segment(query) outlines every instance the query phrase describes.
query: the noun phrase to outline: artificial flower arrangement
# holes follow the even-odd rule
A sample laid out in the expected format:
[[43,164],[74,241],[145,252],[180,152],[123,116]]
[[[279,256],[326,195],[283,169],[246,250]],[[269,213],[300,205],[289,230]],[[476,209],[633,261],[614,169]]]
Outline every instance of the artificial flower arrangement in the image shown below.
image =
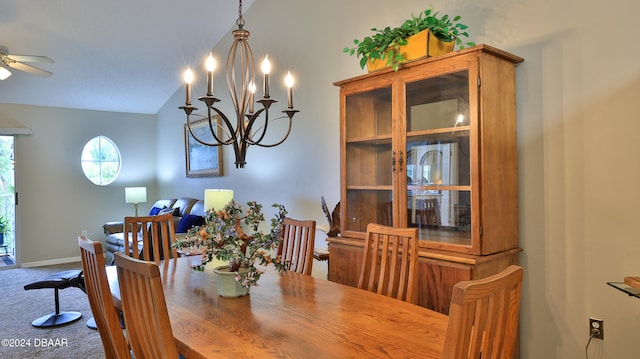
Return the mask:
[[[254,201],[247,203],[248,208],[246,216],[241,217],[242,209],[233,199],[221,210],[212,210],[208,211],[203,225],[189,230],[184,239],[175,240],[174,247],[202,253],[202,263],[193,267],[196,270],[203,271],[206,264],[215,259],[229,262],[228,271],[236,273],[236,280],[244,287],[256,286],[263,271],[257,268],[256,264],[264,265],[273,264],[278,272],[285,271],[285,266],[275,254],[282,236],[283,222],[287,212],[284,206],[279,204],[273,204],[272,207],[278,208],[278,212],[271,221],[271,227],[268,233],[259,231],[260,224],[266,220],[262,212],[262,205]],[[242,222],[250,228],[250,232],[247,236],[240,226]],[[248,273],[240,275],[238,270],[242,267],[248,269]]]

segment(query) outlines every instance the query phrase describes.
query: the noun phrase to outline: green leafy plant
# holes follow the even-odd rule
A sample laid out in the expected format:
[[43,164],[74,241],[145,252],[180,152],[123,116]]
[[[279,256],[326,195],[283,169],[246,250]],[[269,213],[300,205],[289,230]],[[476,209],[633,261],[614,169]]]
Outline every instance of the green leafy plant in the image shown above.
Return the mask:
[[9,230],[9,223],[7,219],[3,216],[0,216],[0,233],[6,234]]
[[[262,212],[262,205],[254,201],[248,203],[247,216],[241,217],[242,209],[233,199],[221,211],[208,211],[204,225],[190,229],[184,239],[176,240],[174,247],[202,254],[202,263],[193,267],[203,272],[206,264],[215,259],[229,262],[229,272],[236,272],[236,280],[245,287],[256,286],[262,271],[256,268],[255,264],[265,265],[273,264],[278,272],[286,269],[279,257],[272,257],[281,241],[283,223],[287,212],[283,205],[275,204],[271,206],[278,208],[278,212],[271,221],[271,227],[269,232],[265,233],[259,230],[260,224],[266,220]],[[241,276],[238,272],[241,266],[249,269],[248,274]],[[247,236],[241,228],[241,223],[247,225],[250,231]]]
[[372,28],[374,32],[373,36],[368,36],[361,40],[355,39],[354,41],[355,47],[344,47],[343,52],[361,57],[360,65],[363,70],[368,61],[377,59],[382,60],[386,60],[386,64],[397,71],[401,62],[405,60],[400,50],[400,46],[407,45],[407,38],[420,32],[428,29],[439,39],[445,42],[454,42],[461,50],[466,46],[475,46],[475,42],[463,42],[462,37],[468,37],[467,26],[459,22],[460,16],[451,17],[445,14],[439,17],[439,12],[430,8],[420,13],[418,17],[412,15],[411,19],[406,20],[400,27],[392,28],[388,26],[382,29]]

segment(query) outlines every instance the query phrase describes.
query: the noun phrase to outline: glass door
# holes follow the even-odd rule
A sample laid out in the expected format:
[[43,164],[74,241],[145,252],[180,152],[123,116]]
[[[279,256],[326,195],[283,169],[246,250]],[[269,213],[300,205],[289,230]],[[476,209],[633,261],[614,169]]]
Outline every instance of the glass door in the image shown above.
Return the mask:
[[392,90],[389,82],[388,87],[379,88],[347,95],[345,107],[346,113],[344,134],[345,138],[345,162],[342,166],[345,177],[346,218],[343,222],[345,226],[343,232],[366,232],[367,223],[377,223],[390,226],[394,224],[393,213],[393,178],[394,154],[392,150]]
[[8,268],[16,265],[15,258],[16,254],[15,235],[15,183],[14,160],[14,142],[15,138],[12,136],[0,136],[0,268]]
[[469,135],[470,131],[469,110],[469,73],[466,69],[460,71],[412,82],[406,83],[406,140],[407,162],[407,227],[418,227],[420,239],[437,242],[471,246],[471,167]]

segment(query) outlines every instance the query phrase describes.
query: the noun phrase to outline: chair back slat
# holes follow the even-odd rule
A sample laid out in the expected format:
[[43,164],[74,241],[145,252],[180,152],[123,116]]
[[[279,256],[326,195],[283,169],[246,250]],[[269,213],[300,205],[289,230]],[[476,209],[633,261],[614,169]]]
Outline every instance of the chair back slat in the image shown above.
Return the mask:
[[367,226],[361,269],[357,287],[366,290],[412,303],[417,303],[417,297],[414,290],[416,278],[418,232],[417,228],[396,228],[372,223]]
[[145,261],[130,257],[118,252],[115,256],[115,264],[117,268],[124,318],[131,345],[135,358],[178,358],[176,345],[172,330],[164,295],[160,273],[157,263]]
[[78,236],[78,244],[80,248],[83,270],[85,287],[88,297],[90,305],[103,345],[106,357],[119,359],[130,358],[129,346],[121,327],[119,315],[115,308],[106,273],[102,246],[100,242],[94,242],[84,236]]
[[283,223],[282,237],[281,242],[278,248],[278,254],[284,262],[288,270],[300,273],[307,275],[311,275],[312,271],[316,223],[314,220],[298,220],[286,217]]
[[177,257],[177,250],[172,246],[175,241],[175,225],[172,213],[161,214],[163,215],[135,217],[125,217],[124,222],[124,252],[128,255],[138,259],[157,262],[166,258],[173,258]]
[[523,272],[522,267],[512,265],[499,273],[482,279],[459,282],[454,287],[452,297],[447,330],[444,344],[443,359],[460,359],[481,358],[512,359],[518,330],[518,323]]

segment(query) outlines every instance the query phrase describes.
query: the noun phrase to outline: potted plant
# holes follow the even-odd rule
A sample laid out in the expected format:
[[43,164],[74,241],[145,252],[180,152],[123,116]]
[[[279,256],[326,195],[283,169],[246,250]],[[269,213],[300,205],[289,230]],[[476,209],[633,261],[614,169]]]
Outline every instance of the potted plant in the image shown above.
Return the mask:
[[3,216],[0,215],[0,245],[4,245],[4,235],[9,232],[9,223],[7,219]]
[[[376,60],[387,66],[392,67],[394,71],[398,70],[400,63],[407,60],[403,47],[407,46],[410,38],[424,32],[427,40],[424,46],[440,49],[435,55],[427,50],[421,57],[432,56],[452,51],[455,45],[462,49],[466,46],[475,46],[474,42],[463,43],[461,37],[468,37],[467,26],[459,22],[460,16],[449,17],[446,13],[440,17],[438,11],[434,12],[432,6],[417,16],[407,20],[399,27],[393,28],[387,26],[383,29],[372,28],[374,35],[368,36],[361,40],[354,39],[355,48],[345,47],[342,51],[361,58],[360,65],[363,69],[367,64],[371,65]],[[433,47],[428,42],[439,40],[442,43]]]
[[[254,201],[247,203],[248,207],[246,216],[241,217],[242,209],[233,199],[220,211],[208,211],[203,225],[189,230],[183,239],[176,240],[174,247],[202,253],[202,263],[193,268],[203,272],[207,263],[211,262],[214,258],[228,262],[228,265],[215,268],[214,271],[217,275],[217,285],[218,293],[223,296],[235,297],[244,295],[248,293],[249,287],[257,285],[262,271],[256,268],[256,264],[264,265],[273,264],[278,271],[286,270],[279,258],[271,255],[276,252],[281,239],[283,222],[287,212],[283,205],[273,204],[279,210],[271,221],[270,231],[266,234],[258,229],[265,220],[262,210],[262,205]],[[232,284],[221,283],[225,275],[232,278]],[[241,229],[241,224],[248,226],[250,231],[248,235]],[[226,288],[232,291],[229,293],[225,292]]]

